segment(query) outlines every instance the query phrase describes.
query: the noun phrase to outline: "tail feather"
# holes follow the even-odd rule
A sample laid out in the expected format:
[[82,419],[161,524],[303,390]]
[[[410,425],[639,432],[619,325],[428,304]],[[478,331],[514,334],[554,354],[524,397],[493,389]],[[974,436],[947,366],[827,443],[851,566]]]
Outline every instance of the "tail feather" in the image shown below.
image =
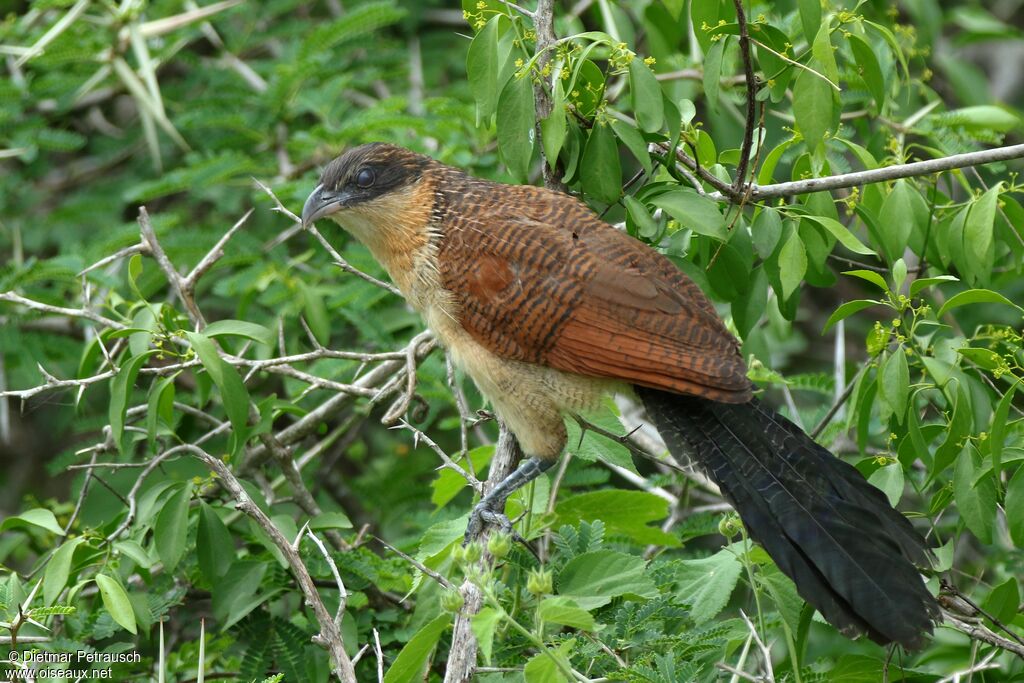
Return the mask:
[[733,504],[753,539],[762,545],[783,572],[793,579],[801,596],[821,612],[824,618],[849,637],[865,634],[878,643],[896,642],[911,649],[919,648],[940,612],[914,566],[930,566],[931,552],[906,518],[890,506],[886,497],[856,470],[821,447],[789,421],[756,402],[729,404],[639,387],[636,389],[674,457],[688,456],[704,468]]

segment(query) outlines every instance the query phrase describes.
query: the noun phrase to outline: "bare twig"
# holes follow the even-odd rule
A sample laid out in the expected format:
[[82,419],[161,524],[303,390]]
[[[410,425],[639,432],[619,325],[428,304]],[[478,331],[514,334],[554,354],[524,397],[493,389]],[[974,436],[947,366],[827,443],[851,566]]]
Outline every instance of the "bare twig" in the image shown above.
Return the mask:
[[215,244],[181,282],[182,287],[190,295],[194,295],[195,287],[198,281],[218,260],[224,256],[224,247],[231,238],[245,223],[252,214],[255,209],[249,209]]
[[103,267],[113,262],[137,253],[148,253],[149,249],[147,244],[139,243],[120,250],[115,253],[103,258],[79,272],[76,276],[80,277],[92,271]]
[[400,557],[414,567],[419,571],[437,582],[446,589],[452,590],[456,587],[448,579],[439,573],[427,567],[417,560],[391,545],[379,537],[373,536],[374,539],[383,546]]
[[[748,193],[751,200],[756,201],[780,197],[787,197],[853,187],[903,178],[923,176],[950,170],[1010,160],[1024,157],[1024,143],[979,151],[855,172],[817,178],[766,185],[750,184]],[[734,199],[731,189],[716,188],[720,191],[707,196],[717,201],[728,201]]]
[[735,182],[733,188],[735,193],[741,193],[746,180],[748,163],[753,141],[753,135],[756,124],[756,102],[755,97],[756,83],[751,56],[750,41],[746,17],[743,5],[743,0],[734,0],[735,7],[739,29],[739,45],[744,68],[746,99],[746,120],[743,140],[737,165]]
[[752,622],[741,608],[740,613],[750,632],[761,654],[765,670],[765,675],[759,679],[771,683],[775,682],[770,650],[765,644],[761,638]]
[[[540,151],[543,178],[545,187],[565,192],[567,188],[561,181],[555,169],[558,165],[558,159],[547,159],[542,142],[542,134],[540,122],[552,114],[553,104],[548,89],[551,83],[541,79],[534,84],[535,114],[535,135]],[[538,0],[537,9],[532,14],[522,11],[532,16],[536,38],[535,48],[537,73],[543,73],[545,67],[551,59],[551,46],[556,43],[553,25],[553,12],[554,0]],[[558,75],[553,73],[552,78]]]
[[[352,266],[321,234],[314,226],[308,226],[307,230],[315,237],[329,254],[339,268],[391,293],[397,296],[402,296],[401,292],[394,286],[378,279]],[[274,210],[288,217],[295,223],[301,226],[301,218],[284,206],[273,191],[258,179],[253,178],[254,183],[275,202]]]
[[[468,683],[473,679],[478,649],[477,643],[471,628],[472,617],[479,612],[483,604],[483,595],[481,589],[471,580],[467,579],[459,589],[464,601],[455,621],[447,666],[444,679],[445,683]],[[522,454],[514,435],[501,423],[498,442],[491,462],[488,479],[484,486],[484,495],[512,472]],[[469,540],[480,540],[490,532],[485,524],[480,531],[482,537]],[[484,552],[480,563],[488,563],[492,560]]]
[[187,294],[183,286],[183,278],[170,261],[159,242],[153,228],[147,211],[144,206],[139,206],[138,221],[143,242],[174,289],[185,308],[194,327],[198,329],[205,326],[205,321],[193,298]]
[[236,508],[255,521],[268,536],[285,558],[308,604],[312,608],[321,632],[313,638],[314,642],[328,650],[333,663],[334,672],[343,683],[356,683],[353,665],[345,651],[340,630],[326,608],[307,569],[298,554],[277,527],[251,498],[225,463],[192,444],[183,444],[164,452],[164,456],[177,453],[189,453],[206,464],[217,476],[220,482],[236,502]]
[[88,320],[97,324],[119,330],[124,329],[125,325],[85,309],[74,309],[50,305],[34,300],[26,298],[12,291],[0,292],[0,300],[22,305],[29,309],[36,310],[64,317]]
[[303,536],[308,536],[318,548],[328,565],[331,571],[339,592],[339,603],[335,614],[334,621],[336,627],[340,633],[342,619],[346,609],[348,593],[335,562],[333,558],[324,545],[322,541],[310,530],[308,521],[300,531],[293,547],[297,552]]

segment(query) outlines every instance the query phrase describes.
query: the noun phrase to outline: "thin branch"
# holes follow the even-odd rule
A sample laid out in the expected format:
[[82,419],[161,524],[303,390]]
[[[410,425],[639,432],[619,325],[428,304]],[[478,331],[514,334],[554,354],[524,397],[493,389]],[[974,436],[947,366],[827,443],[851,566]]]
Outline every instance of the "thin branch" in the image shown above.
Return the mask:
[[753,134],[756,123],[756,102],[755,98],[756,80],[754,73],[751,55],[750,40],[747,22],[742,0],[734,0],[735,7],[739,29],[739,45],[744,68],[746,99],[746,120],[742,145],[736,171],[736,177],[733,188],[736,193],[741,192],[746,181],[747,170],[751,148],[753,143]]
[[125,325],[85,309],[74,309],[50,305],[34,300],[26,298],[12,291],[0,292],[0,300],[22,305],[30,309],[65,317],[88,320],[95,323],[118,330],[125,329]]
[[250,208],[216,243],[182,281],[182,286],[190,295],[194,295],[195,286],[198,281],[218,260],[224,256],[224,246],[231,238],[245,223],[255,210]]
[[[541,159],[544,187],[565,192],[567,187],[562,183],[556,170],[558,165],[558,159],[547,159],[542,142],[541,121],[549,117],[553,109],[553,104],[548,89],[552,81],[545,83],[545,79],[540,79],[534,86],[535,112],[535,132]],[[554,0],[538,0],[537,9],[532,15],[534,29],[536,36],[535,49],[536,59],[535,66],[537,73],[543,73],[552,56],[550,48],[557,43],[553,26]],[[556,78],[560,76],[552,69],[551,78]]]
[[678,147],[672,151],[667,143],[652,143],[648,148],[649,152],[666,155],[673,151],[676,159],[685,169],[697,174],[701,180],[715,188],[719,192],[706,195],[719,201],[734,200],[739,200],[742,195],[736,192],[731,185],[715,176],[698,163],[696,159],[687,154]]
[[973,623],[952,614],[948,610],[943,610],[945,622],[956,630],[962,632],[973,640],[985,643],[1013,653],[1024,660],[1024,649],[1021,645],[999,635],[981,623]]
[[331,571],[339,592],[339,603],[335,614],[334,621],[336,627],[340,633],[342,619],[346,610],[347,600],[349,595],[340,574],[337,566],[333,558],[324,545],[322,541],[310,530],[307,522],[300,531],[293,548],[294,547],[297,552],[303,536],[308,536],[318,548],[328,565]]
[[220,482],[236,501],[236,508],[255,521],[271,540],[285,558],[308,604],[312,608],[321,632],[313,638],[313,642],[324,647],[331,656],[334,672],[343,683],[356,683],[354,668],[344,648],[344,643],[339,629],[320,597],[313,580],[298,554],[277,527],[251,498],[225,463],[192,444],[184,444],[165,451],[164,456],[177,452],[187,452],[203,462],[216,474]]
[[103,258],[84,269],[77,274],[78,278],[92,271],[103,267],[113,262],[134,254],[139,253],[145,254],[150,252],[147,244],[143,243],[139,243],[122,249],[115,253]]
[[[751,200],[756,201],[780,197],[786,197],[853,187],[911,177],[923,176],[950,170],[1016,159],[1024,157],[1024,143],[985,150],[849,173],[767,185],[750,184],[749,195]],[[719,201],[727,201],[733,198],[719,187],[719,192],[708,194],[709,198]]]
[[852,380],[848,383],[827,412],[819,422],[809,434],[812,439],[816,439],[820,435],[840,409],[850,397],[857,382],[867,366],[865,364],[857,373]]
[[[468,683],[473,680],[478,650],[478,645],[472,630],[472,618],[483,607],[483,592],[471,579],[467,579],[459,589],[464,602],[455,620],[444,683]],[[515,436],[500,422],[499,439],[491,462],[488,479],[483,488],[484,495],[508,476],[514,469],[522,453]],[[481,541],[490,533],[488,525],[482,525],[479,537],[470,540]],[[484,566],[492,560],[485,550],[479,562]]]
[[[394,286],[389,283],[380,280],[352,266],[321,234],[314,226],[310,226],[305,229],[316,238],[333,259],[336,266],[347,272],[367,281],[401,298],[401,292]],[[254,183],[275,202],[274,210],[286,216],[301,227],[301,218],[284,206],[274,192],[267,186],[257,179],[253,178]]]
[[455,590],[454,584],[442,575],[426,566],[420,562],[386,542],[380,537],[374,536],[373,538],[380,544],[406,561],[419,571],[437,582],[446,589]]
[[187,292],[184,286],[184,279],[170,261],[159,242],[151,223],[148,212],[144,206],[139,207],[138,221],[143,242],[147,247],[184,306],[192,324],[197,330],[205,326],[205,320],[194,299]]

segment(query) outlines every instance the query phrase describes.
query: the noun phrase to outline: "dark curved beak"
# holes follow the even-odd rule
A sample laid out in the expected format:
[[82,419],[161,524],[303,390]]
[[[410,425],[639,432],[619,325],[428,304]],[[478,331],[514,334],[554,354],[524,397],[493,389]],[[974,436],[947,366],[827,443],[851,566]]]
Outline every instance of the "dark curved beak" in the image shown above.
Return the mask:
[[304,203],[301,218],[303,228],[307,228],[319,219],[339,211],[349,196],[344,192],[332,192],[325,189],[322,184],[318,184]]

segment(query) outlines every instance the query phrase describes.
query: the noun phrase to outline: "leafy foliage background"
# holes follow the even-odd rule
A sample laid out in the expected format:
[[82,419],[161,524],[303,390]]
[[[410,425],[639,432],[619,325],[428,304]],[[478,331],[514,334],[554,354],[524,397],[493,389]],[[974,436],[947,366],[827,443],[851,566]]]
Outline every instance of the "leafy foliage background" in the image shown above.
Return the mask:
[[[1023,211],[1013,163],[748,203],[741,209],[700,196],[672,154],[677,146],[715,180],[732,182],[746,125],[734,5],[716,0],[556,3],[557,45],[535,60],[536,30],[531,19],[503,2],[224,2],[204,8],[177,0],[114,3],[1,1],[0,196],[0,374],[0,400],[0,654],[10,647],[141,653],[141,662],[115,666],[115,678],[194,679],[198,670],[240,680],[325,681],[331,673],[328,651],[310,641],[321,629],[272,537],[239,510],[207,463],[173,447],[197,442],[233,469],[254,501],[289,541],[310,525],[297,549],[330,612],[340,604],[332,561],[348,593],[340,631],[350,658],[369,644],[356,665],[358,680],[402,681],[443,678],[459,596],[374,539],[382,539],[458,586],[467,575],[484,587],[484,609],[474,621],[484,667],[478,680],[564,681],[570,673],[632,681],[717,680],[724,665],[784,680],[939,680],[971,668],[977,681],[1024,679],[1022,658],[946,624],[924,652],[892,654],[868,642],[849,642],[812,616],[765,554],[747,543],[721,500],[696,477],[636,458],[620,442],[577,429],[565,470],[510,503],[547,563],[499,539],[488,548],[503,560],[490,571],[456,551],[473,494],[436,450],[486,468],[497,430],[473,419],[482,399],[465,383],[467,413],[455,403],[442,351],[421,360],[407,429],[390,429],[379,421],[406,387],[401,360],[385,393],[344,389],[385,359],[325,354],[323,349],[371,354],[403,350],[422,325],[398,297],[337,267],[318,240],[295,229],[253,177],[295,212],[316,182],[319,167],[347,146],[378,139],[406,145],[485,177],[539,183],[543,153],[558,177],[605,216],[673,258],[713,298],[737,333],[768,398],[810,429],[827,417],[818,439],[861,469],[928,532],[938,549],[940,576],[985,610],[978,623],[1014,643],[1024,631],[1018,580],[1024,569],[1024,474],[1020,416]],[[747,6],[764,114],[752,161],[759,184],[848,172],[1021,141],[1021,54],[1021,3],[868,2],[853,5],[803,0]],[[186,274],[251,207],[255,209],[196,283],[195,300],[210,325],[201,335],[153,254],[139,254],[138,206],[145,205],[168,260]],[[368,252],[332,227],[323,233],[353,267],[383,279]],[[280,454],[269,439],[333,399],[335,408]],[[536,130],[535,82],[544,80],[555,107]],[[621,435],[620,406],[610,404],[587,420]],[[773,650],[772,666],[761,660],[753,632]],[[257,364],[300,353],[305,360]],[[86,310],[117,325],[82,318]]]

